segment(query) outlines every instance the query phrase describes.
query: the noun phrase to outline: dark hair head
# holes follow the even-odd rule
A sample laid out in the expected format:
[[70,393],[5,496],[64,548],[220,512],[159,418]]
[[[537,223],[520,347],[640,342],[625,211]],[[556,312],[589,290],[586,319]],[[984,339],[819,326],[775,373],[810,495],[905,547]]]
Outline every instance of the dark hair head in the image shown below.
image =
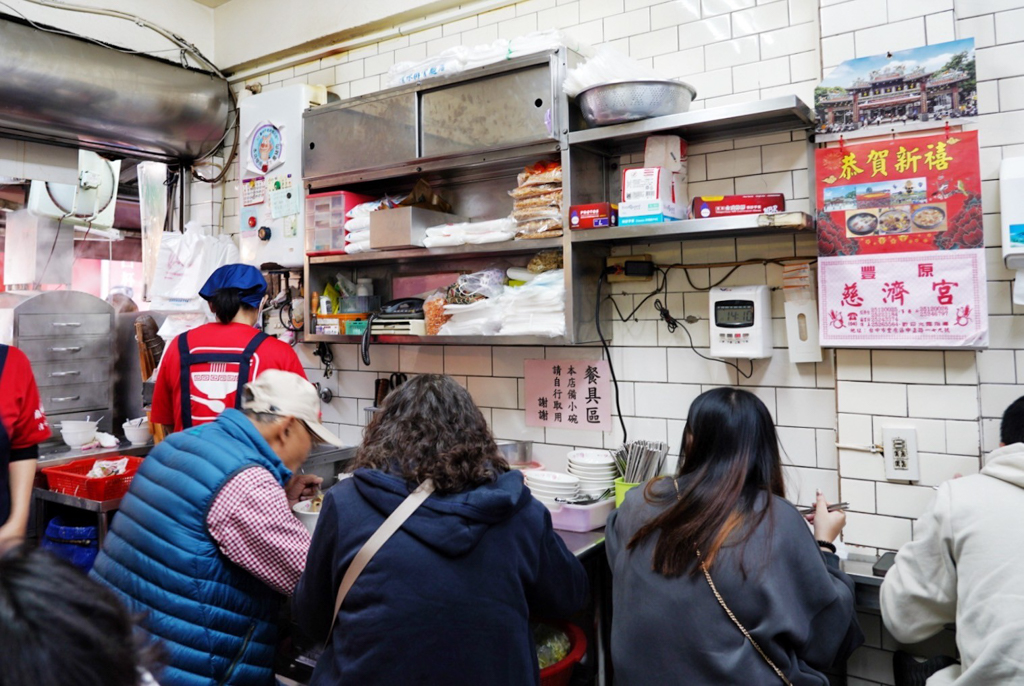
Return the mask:
[[256,311],[252,307],[242,302],[243,291],[235,288],[223,288],[216,291],[212,298],[208,301],[219,322],[226,324],[231,322],[240,310],[247,311]]
[[757,499],[764,492],[784,497],[784,488],[777,435],[770,415],[763,402],[750,392],[733,388],[717,388],[698,395],[690,407],[682,440],[678,489],[670,488],[668,495],[654,482],[648,484],[644,496],[651,502],[669,497],[676,502],[638,530],[629,543],[631,549],[656,532],[660,533],[654,550],[653,569],[666,576],[677,576],[688,570],[697,574],[696,550],[700,550],[703,559],[710,567],[725,540],[736,530],[746,531],[737,542],[742,543],[771,509],[772,499],[767,497],[767,506],[756,512]]
[[1024,442],[1024,395],[1013,402],[1005,411],[1001,420],[1000,433],[1000,441],[1005,445],[1009,445],[1020,442]]
[[21,686],[27,684],[54,686],[137,686],[140,681],[140,669],[148,666],[148,656],[133,628],[129,614],[113,592],[87,577],[67,562],[45,551],[22,546],[0,548],[0,644],[3,654],[0,664],[0,686]]
[[439,493],[456,493],[491,482],[510,469],[499,454],[495,442],[483,416],[466,390],[447,375],[425,374],[411,379],[389,395],[368,426],[352,467],[375,469],[402,477],[411,485],[418,485],[430,477]]

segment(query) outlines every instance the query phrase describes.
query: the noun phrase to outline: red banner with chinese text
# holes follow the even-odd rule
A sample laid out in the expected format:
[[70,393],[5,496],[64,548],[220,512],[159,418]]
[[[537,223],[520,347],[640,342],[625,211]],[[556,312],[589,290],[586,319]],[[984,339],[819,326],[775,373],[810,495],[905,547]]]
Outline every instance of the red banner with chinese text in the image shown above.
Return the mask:
[[983,248],[983,234],[977,131],[959,131],[934,135],[836,146],[816,150],[817,223],[819,255],[829,257],[922,251]]

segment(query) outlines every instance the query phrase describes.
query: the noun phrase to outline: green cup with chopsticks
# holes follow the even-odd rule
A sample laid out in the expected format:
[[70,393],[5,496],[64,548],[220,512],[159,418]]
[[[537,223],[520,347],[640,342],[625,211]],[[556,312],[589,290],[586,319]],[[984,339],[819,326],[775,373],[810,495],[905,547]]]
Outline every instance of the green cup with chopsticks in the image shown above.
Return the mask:
[[626,482],[622,476],[614,480],[615,496],[615,504],[616,508],[620,507],[624,499],[627,492],[633,488],[642,484],[638,483],[634,483]]

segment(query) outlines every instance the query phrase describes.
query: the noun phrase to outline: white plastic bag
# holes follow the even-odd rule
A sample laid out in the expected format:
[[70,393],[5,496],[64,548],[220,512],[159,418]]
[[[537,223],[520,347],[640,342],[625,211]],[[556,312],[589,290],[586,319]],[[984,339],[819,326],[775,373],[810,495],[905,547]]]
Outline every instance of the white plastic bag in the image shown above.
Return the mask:
[[201,311],[206,307],[199,295],[199,291],[212,273],[220,266],[240,262],[240,254],[230,236],[211,236],[205,234],[197,222],[188,222],[183,233],[166,232],[162,234],[152,289],[153,309],[167,309],[189,311]]
[[596,54],[585,61],[576,68],[569,71],[563,83],[564,91],[568,97],[574,98],[582,91],[593,86],[618,82],[642,80],[668,80],[664,76],[647,66],[607,46],[602,46],[597,49]]

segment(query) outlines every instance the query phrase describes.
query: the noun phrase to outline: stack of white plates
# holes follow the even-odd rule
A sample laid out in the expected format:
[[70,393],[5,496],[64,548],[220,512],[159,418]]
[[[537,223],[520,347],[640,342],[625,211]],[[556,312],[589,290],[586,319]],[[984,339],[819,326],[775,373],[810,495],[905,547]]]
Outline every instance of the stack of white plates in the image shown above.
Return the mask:
[[555,498],[572,499],[578,494],[579,479],[572,475],[542,470],[528,470],[523,473],[526,485],[537,499],[548,505],[555,505]]
[[614,486],[614,481],[619,475],[615,462],[613,454],[606,450],[578,450],[568,453],[568,472],[579,479],[579,494],[599,496],[606,490]]

